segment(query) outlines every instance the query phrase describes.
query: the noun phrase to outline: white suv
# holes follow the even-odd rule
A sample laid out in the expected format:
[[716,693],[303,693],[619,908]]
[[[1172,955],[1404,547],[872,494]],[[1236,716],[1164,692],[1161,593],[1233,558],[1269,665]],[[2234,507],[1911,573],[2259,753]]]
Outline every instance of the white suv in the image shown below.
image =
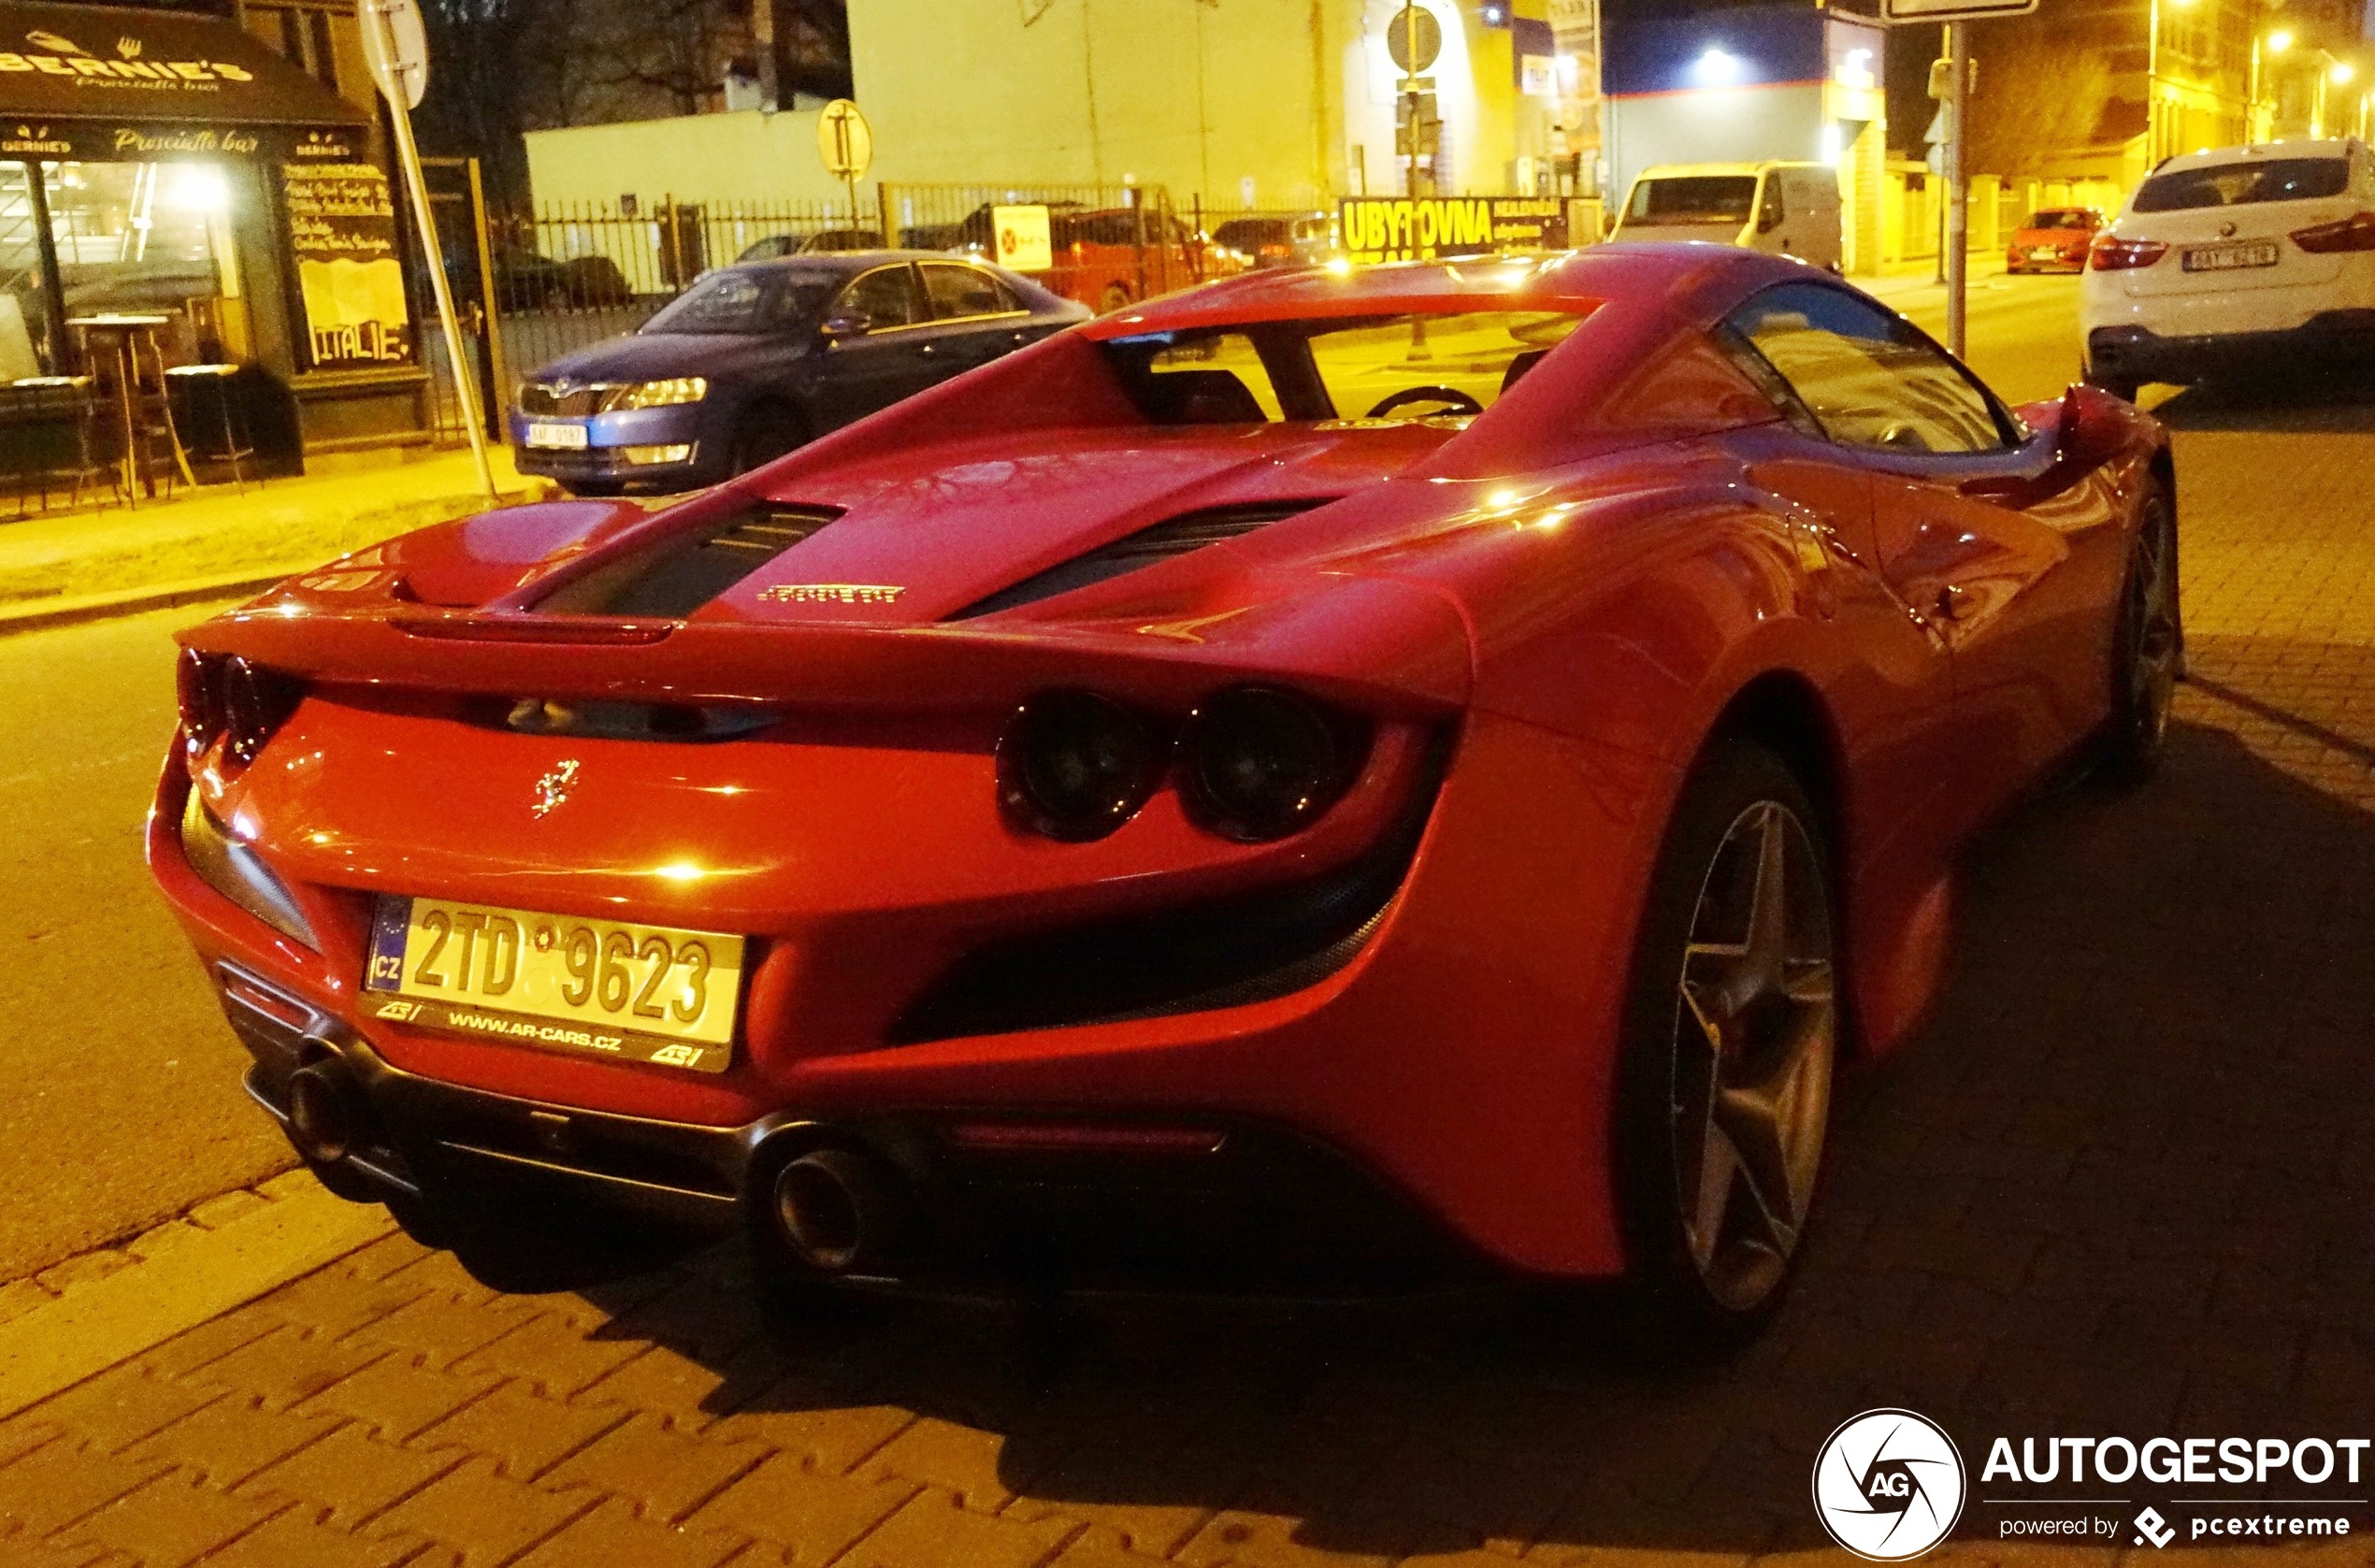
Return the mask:
[[2087,381],[2132,399],[2142,381],[2186,382],[2224,370],[2308,361],[2375,364],[2375,165],[2365,144],[2353,140],[2286,141],[2203,151],[2166,159],[2138,188],[2112,225],[2094,239],[2081,287],[2080,324]]

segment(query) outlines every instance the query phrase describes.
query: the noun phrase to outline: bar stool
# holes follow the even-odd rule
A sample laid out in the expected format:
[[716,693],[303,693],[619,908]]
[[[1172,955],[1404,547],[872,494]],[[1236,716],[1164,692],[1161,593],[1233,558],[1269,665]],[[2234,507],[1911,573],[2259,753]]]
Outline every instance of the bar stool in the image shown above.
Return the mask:
[[[247,436],[235,395],[235,382],[243,367],[226,362],[168,367],[164,372],[168,388],[167,406],[178,390],[188,417],[177,428],[187,427],[193,435],[185,451],[205,461],[228,463],[238,494],[244,492],[243,462],[256,453]],[[208,422],[200,401],[202,395],[212,397],[213,422],[221,430],[222,446],[214,449],[198,443]]]
[[[174,465],[165,470],[168,496],[176,469],[183,482],[195,483],[174,422],[164,377],[164,357],[155,330],[172,319],[166,314],[117,312],[68,318],[66,325],[78,335],[85,365],[103,364],[96,351],[104,350],[114,365],[115,393],[121,417],[122,482],[127,503],[137,509],[139,490],[144,479],[151,497],[157,496],[153,439],[160,426],[141,416],[156,412]],[[154,395],[149,394],[142,381],[141,349],[145,346],[159,373]]]

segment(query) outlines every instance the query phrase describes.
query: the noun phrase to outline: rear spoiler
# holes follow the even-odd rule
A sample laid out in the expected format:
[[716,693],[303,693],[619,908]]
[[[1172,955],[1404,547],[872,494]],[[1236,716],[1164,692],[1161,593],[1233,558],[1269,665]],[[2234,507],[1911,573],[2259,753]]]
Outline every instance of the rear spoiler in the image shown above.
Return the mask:
[[1465,625],[1447,599],[1415,584],[1380,579],[1328,578],[1298,594],[1159,620],[903,626],[648,621],[432,609],[406,603],[338,613],[267,600],[181,632],[179,641],[203,654],[233,655],[322,684],[452,694],[704,704],[749,703],[812,712],[993,712],[1053,687],[1086,686],[1164,711],[1185,711],[1224,685],[1272,681],[1375,715],[1427,719],[1462,707],[1473,683]]

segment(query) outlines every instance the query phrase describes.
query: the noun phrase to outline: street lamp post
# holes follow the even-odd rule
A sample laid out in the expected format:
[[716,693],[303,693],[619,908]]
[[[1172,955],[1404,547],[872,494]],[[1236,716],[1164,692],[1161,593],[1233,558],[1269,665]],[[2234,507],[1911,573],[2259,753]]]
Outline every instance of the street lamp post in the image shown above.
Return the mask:
[[2355,76],[2355,68],[2350,62],[2339,60],[2327,50],[2321,49],[2315,52],[2325,62],[2325,67],[2318,72],[2313,100],[2310,137],[2315,139],[2325,137],[2329,83],[2337,86],[2347,85]]
[[2281,55],[2292,45],[2292,35],[2288,30],[2279,29],[2263,36],[2254,33],[2250,59],[2247,139],[2254,142],[2266,139],[2272,135],[2273,107],[2267,106],[2265,122],[2263,118],[2262,75],[2263,44],[2267,56]]

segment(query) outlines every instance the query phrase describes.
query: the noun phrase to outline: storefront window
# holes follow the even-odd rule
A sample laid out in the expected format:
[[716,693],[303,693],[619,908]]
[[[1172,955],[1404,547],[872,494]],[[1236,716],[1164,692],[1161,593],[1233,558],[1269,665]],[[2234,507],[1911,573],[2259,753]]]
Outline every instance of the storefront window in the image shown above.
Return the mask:
[[20,163],[0,163],[0,383],[44,374],[52,367],[49,297],[43,273],[30,165]]

